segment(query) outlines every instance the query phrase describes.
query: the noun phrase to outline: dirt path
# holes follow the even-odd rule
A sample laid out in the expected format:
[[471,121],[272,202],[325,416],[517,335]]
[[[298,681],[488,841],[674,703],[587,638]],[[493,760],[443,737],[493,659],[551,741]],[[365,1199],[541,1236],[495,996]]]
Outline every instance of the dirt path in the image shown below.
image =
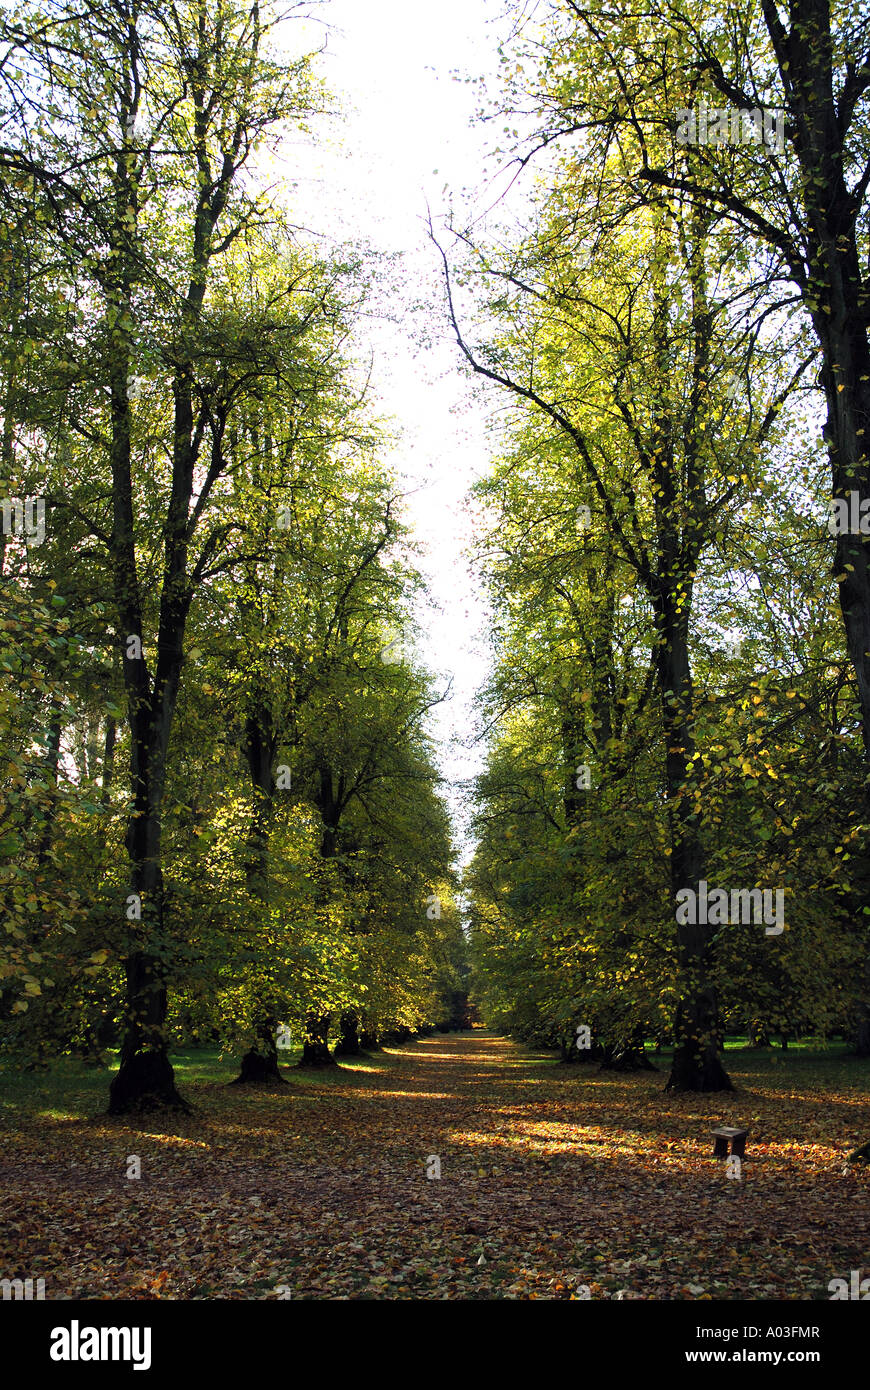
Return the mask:
[[[172,1126],[144,1123],[138,1131],[106,1119],[45,1119],[21,1125],[6,1138],[0,1172],[4,1237],[0,1273],[46,1277],[46,1297],[426,1298],[571,1297],[827,1299],[827,1281],[867,1261],[870,1177],[844,1164],[849,1125],[857,1136],[867,1099],[857,1094],[782,1097],[748,1085],[735,1097],[667,1097],[661,1073],[614,1078],[528,1056],[508,1041],[478,1033],[421,1040],[315,1079],[287,1070],[291,1085],[265,1094],[205,1082],[187,1089],[198,1113]],[[751,1133],[743,1177],[731,1181],[710,1156],[713,1123],[750,1117]],[[141,1160],[141,1178],[127,1178],[129,1154]],[[822,1136],[845,1135],[837,1148]]]

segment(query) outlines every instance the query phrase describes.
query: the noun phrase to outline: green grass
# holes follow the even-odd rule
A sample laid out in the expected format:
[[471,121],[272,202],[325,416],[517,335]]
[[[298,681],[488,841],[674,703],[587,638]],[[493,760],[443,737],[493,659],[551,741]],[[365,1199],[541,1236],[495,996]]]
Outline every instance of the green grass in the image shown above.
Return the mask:
[[[725,1067],[737,1089],[759,1085],[780,1085],[795,1089],[805,1086],[812,1089],[870,1091],[870,1058],[857,1058],[852,1054],[850,1045],[841,1040],[821,1045],[816,1037],[790,1042],[786,1050],[775,1044],[769,1048],[748,1048],[748,1037],[728,1037],[725,1046]],[[582,1077],[617,1076],[614,1072],[600,1073],[597,1061],[587,1064],[563,1063],[555,1052],[520,1045],[526,1062]],[[663,1088],[673,1061],[673,1047],[668,1047],[655,1054],[649,1042],[645,1051],[661,1075]]]
[[[0,1060],[0,1114],[23,1111],[60,1118],[80,1117],[84,1114],[97,1114],[106,1109],[109,1085],[118,1068],[118,1051],[106,1049],[104,1055],[108,1064],[102,1068],[85,1065],[78,1057],[59,1055],[49,1060],[48,1070],[27,1071],[23,1060],[9,1057]],[[226,1085],[239,1073],[239,1057],[212,1049],[174,1050],[170,1056],[179,1090],[183,1095],[205,1084]],[[390,1066],[388,1052],[341,1060],[336,1068],[296,1069],[295,1064],[301,1057],[301,1049],[288,1049],[282,1056],[282,1073],[296,1085],[329,1085],[346,1083],[348,1074],[379,1073]]]
[[[106,1068],[87,1067],[79,1058],[61,1055],[51,1059],[48,1071],[25,1071],[21,1060],[10,1057],[0,1060],[0,1115],[30,1114],[56,1118],[72,1118],[105,1113],[109,1086],[118,1065],[118,1052],[106,1051]],[[786,1051],[775,1045],[768,1049],[747,1049],[748,1039],[737,1036],[726,1040],[727,1068],[738,1088],[771,1081],[798,1088],[803,1084],[825,1090],[870,1089],[870,1060],[850,1057],[848,1044],[838,1041],[821,1048],[813,1038],[790,1043]],[[195,1101],[196,1090],[205,1085],[227,1085],[238,1073],[238,1057],[211,1048],[173,1051],[171,1059],[180,1092]],[[326,1087],[346,1084],[349,1078],[381,1073],[391,1066],[390,1051],[344,1060],[335,1068],[301,1070],[294,1067],[302,1051],[290,1049],[282,1055],[282,1072],[296,1087]],[[566,1075],[582,1069],[574,1066],[564,1067],[553,1052],[535,1048],[524,1048],[514,1063],[563,1070]],[[672,1062],[672,1048],[654,1054],[649,1046],[647,1050],[662,1076],[663,1087]],[[589,1078],[598,1074],[597,1063],[581,1070]]]
[[797,1040],[789,1040],[787,1049],[782,1049],[777,1038],[769,1048],[749,1048],[749,1035],[727,1036],[725,1043],[725,1051],[738,1049],[760,1054],[809,1051],[823,1055],[846,1055],[849,1051],[849,1044],[839,1040],[825,1043],[817,1037],[810,1036]]

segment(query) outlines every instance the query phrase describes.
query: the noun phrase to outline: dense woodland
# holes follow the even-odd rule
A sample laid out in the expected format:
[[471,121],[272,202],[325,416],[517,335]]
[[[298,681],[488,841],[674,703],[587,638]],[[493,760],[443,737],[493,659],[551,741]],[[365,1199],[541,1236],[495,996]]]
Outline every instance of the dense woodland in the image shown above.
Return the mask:
[[294,230],[290,210],[264,193],[255,171],[280,133],[315,121],[326,100],[312,58],[279,62],[267,18],[246,4],[160,5],[7,13],[3,33],[3,490],[10,497],[45,498],[45,543],[3,535],[3,1022],[6,1045],[35,1053],[71,1048],[95,1059],[120,1040],[121,1063],[110,1092],[114,1114],[145,1103],[183,1106],[167,1055],[171,1045],[219,1040],[239,1053],[240,1080],[277,1079],[277,1028],[305,1038],[305,1062],[317,1065],[390,1033],[449,1020],[463,986],[463,947],[454,895],[449,827],[424,719],[437,696],[428,678],[393,651],[418,586],[395,479],[384,461],[387,437],[353,353],[373,270],[353,247],[331,255]]
[[[483,700],[491,751],[478,791],[478,849],[470,872],[475,978],[485,1016],[500,1026],[608,1067],[645,1067],[644,1040],[676,1043],[668,1088],[716,1092],[732,1086],[720,1055],[727,1031],[762,1047],[797,1036],[848,1037],[861,1057],[870,1054],[867,822],[870,615],[865,524],[870,404],[867,187],[870,180],[870,19],[860,5],[735,5],[587,6],[571,2],[550,7],[545,25],[504,51],[504,89],[487,118],[525,123],[524,142],[506,153],[535,182],[515,235],[456,223],[454,242],[432,230],[445,262],[451,323],[466,363],[508,401],[491,473],[476,488],[487,517],[478,555],[492,597],[494,666]],[[780,890],[781,915],[734,919],[734,893]],[[679,910],[703,885],[722,887],[732,912]]]
[[[675,1049],[662,1089],[727,1093],[726,1034],[760,1047],[838,1038],[870,1057],[870,521],[870,225],[870,16],[858,0],[735,0],[642,7],[561,0],[505,9],[497,82],[484,88],[478,125],[509,178],[486,213],[430,221],[430,253],[443,281],[439,323],[491,415],[492,465],[475,487],[475,567],[492,611],[490,674],[478,705],[487,766],[473,788],[475,853],[460,873],[430,714],[443,694],[407,642],[421,588],[386,421],[366,377],[366,316],[382,272],[376,247],[321,245],[269,172],[269,156],[292,131],[314,140],[330,103],[317,53],[288,58],[293,16],[233,0],[96,0],[86,8],[34,1],[0,13],[0,495],[4,502],[0,599],[0,1040],[6,1054],[36,1068],[65,1052],[102,1064],[117,1047],[110,1113],[189,1106],[172,1073],[173,1048],[220,1044],[245,1084],[278,1084],[281,1029],[303,1042],[303,1067],[472,1019],[578,1062],[625,1070],[649,1068],[651,1049]],[[704,886],[724,889],[731,910],[690,911]],[[733,920],[733,903],[759,904],[765,892],[783,911]]]

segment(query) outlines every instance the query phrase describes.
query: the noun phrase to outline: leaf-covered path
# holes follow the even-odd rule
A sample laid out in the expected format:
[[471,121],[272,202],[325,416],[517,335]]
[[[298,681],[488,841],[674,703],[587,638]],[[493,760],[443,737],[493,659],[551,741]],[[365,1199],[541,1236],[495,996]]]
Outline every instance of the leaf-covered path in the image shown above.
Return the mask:
[[[286,1070],[290,1085],[261,1094],[208,1081],[184,1085],[197,1110],[191,1119],[133,1127],[105,1119],[28,1108],[11,1115],[0,1165],[4,1272],[46,1278],[46,1297],[305,1298],[577,1298],[828,1298],[828,1281],[867,1262],[870,1174],[844,1162],[866,1123],[868,1071],[844,1064],[837,1093],[822,1088],[812,1059],[729,1054],[736,1096],[666,1096],[663,1072],[617,1077],[527,1054],[505,1039],[477,1033],[424,1039],[316,1076]],[[740,1181],[711,1159],[713,1123],[748,1123],[751,1135]],[[141,1159],[141,1178],[126,1177],[131,1153]],[[427,1178],[427,1160],[440,1158],[442,1178]]]

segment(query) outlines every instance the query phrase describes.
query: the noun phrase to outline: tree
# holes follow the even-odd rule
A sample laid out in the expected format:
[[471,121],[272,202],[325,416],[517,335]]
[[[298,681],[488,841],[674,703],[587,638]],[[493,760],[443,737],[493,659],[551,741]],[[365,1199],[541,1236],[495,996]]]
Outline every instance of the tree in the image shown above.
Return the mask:
[[[218,518],[219,484],[230,468],[229,432],[234,411],[259,380],[280,374],[288,345],[306,334],[313,314],[308,285],[292,284],[284,300],[264,301],[240,320],[220,292],[222,261],[265,211],[239,178],[254,148],[279,121],[303,117],[317,106],[307,59],[283,69],[263,51],[268,28],[258,10],[199,0],[189,4],[131,9],[107,3],[83,15],[61,10],[44,25],[35,18],[6,23],[7,59],[26,73],[27,102],[21,101],[10,123],[15,138],[0,151],[5,169],[34,181],[53,242],[64,259],[70,293],[93,315],[95,346],[87,368],[104,402],[91,423],[105,448],[112,489],[111,518],[92,522],[92,533],[105,547],[111,573],[130,729],[130,924],[127,958],[127,1012],[120,1070],[112,1084],[110,1108],[114,1114],[147,1104],[187,1108],[175,1088],[165,1046],[164,888],[161,861],[162,815],[168,751],[181,678],[185,626],[197,590],[217,565],[229,530]],[[132,400],[134,378],[151,381],[171,454],[168,471],[159,470],[159,501],[141,464],[148,451]],[[152,607],[143,590],[141,549],[146,518],[159,529],[163,551],[151,639],[146,630]],[[25,121],[37,109],[35,129]]]
[[[577,495],[598,511],[622,561],[646,595],[653,622],[652,661],[662,708],[672,895],[704,878],[704,852],[692,783],[695,752],[693,692],[688,650],[693,588],[700,556],[770,435],[780,407],[801,369],[786,381],[760,419],[732,404],[713,384],[724,366],[746,372],[748,348],[736,354],[730,342],[730,302],[712,297],[708,286],[718,253],[707,219],[674,201],[609,238],[602,231],[591,270],[578,253],[579,232],[569,219],[568,197],[560,183],[535,235],[502,266],[481,253],[482,276],[500,286],[494,306],[511,325],[498,348],[472,349],[461,327],[448,277],[449,316],[458,344],[473,370],[507,390],[565,436],[580,483]],[[676,920],[682,986],[676,1021],[678,1044],[669,1085],[678,1090],[727,1090],[731,1085],[716,1055],[717,1005],[708,977],[709,929],[681,919]]]
[[[807,0],[784,9],[773,0],[764,0],[758,9],[737,1],[688,10],[678,0],[648,12],[569,0],[556,0],[549,12],[545,63],[536,63],[535,104],[544,118],[520,159],[523,166],[550,146],[577,145],[615,194],[614,217],[631,216],[635,207],[666,205],[675,192],[732,235],[735,266],[745,282],[760,282],[768,289],[768,314],[782,317],[796,297],[817,344],[821,362],[819,377],[827,412],[825,431],[835,508],[854,492],[862,503],[870,490],[870,457],[865,446],[870,407],[870,296],[865,272],[870,174],[866,151],[870,105],[870,21],[857,5],[834,7],[826,0]],[[834,568],[862,723],[865,762],[870,755],[870,586],[866,537],[856,525],[837,528]],[[870,873],[865,831],[853,870],[855,912],[866,912]],[[863,1054],[870,1046],[870,1011],[859,1022],[856,1045]]]

